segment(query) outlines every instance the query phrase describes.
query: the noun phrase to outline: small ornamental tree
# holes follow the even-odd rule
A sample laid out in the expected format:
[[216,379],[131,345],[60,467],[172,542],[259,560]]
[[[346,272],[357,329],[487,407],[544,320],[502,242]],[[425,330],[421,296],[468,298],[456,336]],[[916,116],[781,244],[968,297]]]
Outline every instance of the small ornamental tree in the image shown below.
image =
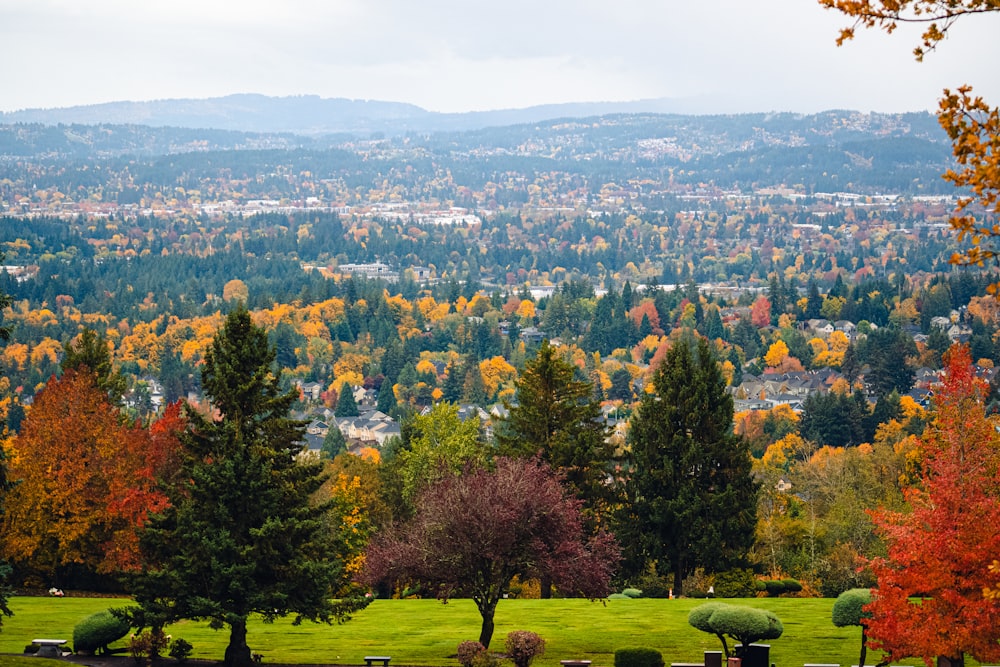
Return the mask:
[[549,466],[536,460],[497,458],[494,470],[476,466],[457,476],[445,476],[423,490],[416,500],[414,517],[407,523],[390,526],[373,538],[366,555],[366,578],[370,584],[405,582],[437,591],[440,599],[462,596],[474,599],[483,620],[479,642],[487,649],[493,636],[495,608],[515,576],[525,579],[548,575],[563,594],[599,598],[608,595],[611,575],[618,561],[618,549],[613,537],[603,531],[585,542],[578,500],[570,499]]
[[[769,611],[755,608],[713,602],[694,608],[689,614],[688,622],[697,629],[714,634],[720,638],[725,654],[729,657],[733,656],[742,658],[750,645],[759,641],[779,638],[783,633],[783,625],[776,615]],[[727,635],[740,644],[731,653],[726,640]]]
[[865,588],[856,588],[845,591],[839,595],[833,606],[832,613],[832,621],[835,626],[840,627],[857,625],[862,628],[861,641],[861,650],[858,665],[865,665],[867,636],[866,622],[871,615],[863,608],[872,601],[871,589]]
[[873,616],[867,623],[872,647],[888,652],[891,661],[906,657],[921,657],[929,664],[938,655],[961,665],[967,653],[981,662],[1000,660],[1000,600],[984,598],[983,586],[991,578],[989,569],[1000,548],[1000,437],[994,421],[986,416],[984,405],[990,387],[976,376],[966,347],[953,347],[946,355],[946,376],[935,394],[934,417],[921,438],[923,475],[919,485],[905,490],[913,511],[907,513],[879,511],[872,518],[887,542],[887,557],[874,560],[871,565],[879,586],[868,609]]

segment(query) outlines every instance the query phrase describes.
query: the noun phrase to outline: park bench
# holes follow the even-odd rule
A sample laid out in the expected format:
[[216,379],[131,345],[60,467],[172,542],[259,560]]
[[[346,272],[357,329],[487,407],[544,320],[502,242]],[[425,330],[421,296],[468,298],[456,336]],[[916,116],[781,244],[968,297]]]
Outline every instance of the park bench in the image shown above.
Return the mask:
[[35,654],[37,657],[58,658],[62,656],[62,646],[68,642],[64,639],[52,639],[40,638],[32,640],[32,644],[39,647]]
[[592,661],[586,660],[569,659],[567,660],[561,660],[560,663],[563,667],[590,667]]
[[388,667],[391,656],[365,656],[364,659],[366,667],[372,667],[373,663],[380,663],[384,667]]

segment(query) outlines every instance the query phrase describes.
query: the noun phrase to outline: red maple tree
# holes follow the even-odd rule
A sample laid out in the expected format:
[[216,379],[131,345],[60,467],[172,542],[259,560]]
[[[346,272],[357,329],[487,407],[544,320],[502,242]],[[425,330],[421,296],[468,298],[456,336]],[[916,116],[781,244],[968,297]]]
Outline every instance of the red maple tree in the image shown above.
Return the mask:
[[878,583],[873,602],[866,608],[873,614],[868,624],[872,647],[886,651],[892,661],[907,657],[922,657],[929,666],[934,657],[944,657],[961,666],[967,653],[980,661],[1000,660],[1000,600],[985,599],[983,592],[990,565],[1000,550],[1000,439],[995,422],[986,416],[983,403],[989,387],[975,375],[967,348],[955,346],[946,356],[947,374],[935,397],[935,417],[922,436],[923,474],[920,483],[906,492],[913,511],[909,513],[881,511],[872,515],[887,542],[888,556],[871,562]]
[[9,442],[10,477],[20,481],[7,497],[7,513],[3,519],[5,555],[14,561],[27,563],[41,575],[54,579],[61,567],[75,562],[98,572],[113,572],[138,568],[136,529],[142,526],[148,514],[165,508],[167,498],[157,487],[157,479],[176,465],[178,446],[176,435],[181,428],[179,409],[174,406],[150,429],[123,424],[118,408],[110,403],[106,393],[99,388],[92,373],[70,369],[61,378],[52,378],[38,395],[18,435]]

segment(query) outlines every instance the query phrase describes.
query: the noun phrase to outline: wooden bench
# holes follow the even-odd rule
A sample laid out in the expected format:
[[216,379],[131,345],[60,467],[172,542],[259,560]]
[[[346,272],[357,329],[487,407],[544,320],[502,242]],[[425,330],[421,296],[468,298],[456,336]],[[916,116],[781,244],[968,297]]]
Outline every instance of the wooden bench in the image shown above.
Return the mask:
[[563,667],[590,667],[592,661],[588,660],[578,660],[571,659],[567,660],[561,660],[560,663]]
[[366,667],[372,667],[373,663],[380,663],[384,667],[388,667],[391,656],[365,656],[364,659]]
[[61,639],[50,639],[40,638],[32,640],[32,644],[39,647],[35,654],[37,657],[58,658],[62,656],[62,647],[69,640]]

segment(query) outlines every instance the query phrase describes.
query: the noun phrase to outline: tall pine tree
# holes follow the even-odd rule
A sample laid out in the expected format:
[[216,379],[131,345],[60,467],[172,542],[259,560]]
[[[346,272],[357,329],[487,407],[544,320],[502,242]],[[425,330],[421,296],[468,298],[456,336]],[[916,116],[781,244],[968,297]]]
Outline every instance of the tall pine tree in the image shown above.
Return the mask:
[[535,358],[528,362],[517,384],[517,404],[508,405],[509,415],[495,432],[499,449],[503,455],[529,457],[537,454],[563,476],[573,495],[582,500],[585,520],[594,525],[600,523],[609,503],[607,479],[613,451],[607,440],[606,428],[600,419],[600,404],[593,399],[593,387],[590,382],[574,379],[575,366],[561,358],[548,341],[543,341]]
[[322,461],[298,459],[306,423],[288,417],[297,392],[280,393],[278,374],[272,372],[275,354],[264,331],[252,324],[249,312],[242,306],[230,313],[206,355],[201,382],[218,415],[212,419],[188,409],[189,428],[182,438],[187,457],[181,484],[167,490],[171,508],[152,519],[140,542],[148,566],[131,587],[148,623],[159,624],[179,619],[205,619],[230,628],[230,641],[225,653],[225,665],[232,667],[253,664],[247,638],[247,619],[258,614],[266,621],[292,613],[300,619],[329,622],[347,613],[356,604],[350,599],[334,604],[344,582],[344,567],[333,555],[336,551],[326,521],[330,507],[315,505],[310,498],[323,482]]
[[631,473],[626,483],[626,499],[616,532],[626,547],[628,563],[637,573],[653,562],[661,574],[672,573],[674,593],[681,594],[683,578],[699,566],[713,572],[740,564],[754,541],[757,486],[751,476],[751,460],[748,443],[732,431],[733,405],[714,355],[706,340],[700,338],[694,350],[687,341],[678,341],[669,351],[653,376],[654,393],[645,395],[630,428]]

